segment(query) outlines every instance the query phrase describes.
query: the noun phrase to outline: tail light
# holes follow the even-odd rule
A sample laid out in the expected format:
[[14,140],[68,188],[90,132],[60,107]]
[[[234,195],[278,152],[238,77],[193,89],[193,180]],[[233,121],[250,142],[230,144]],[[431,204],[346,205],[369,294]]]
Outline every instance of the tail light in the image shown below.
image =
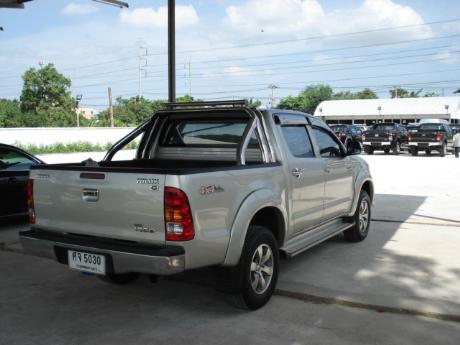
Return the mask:
[[394,134],[390,133],[388,138],[390,142],[391,141],[393,140],[393,135]]
[[364,134],[362,134],[362,141],[365,141],[366,139],[366,135]]
[[338,134],[338,136],[339,140],[343,140],[345,138],[345,134],[341,132]]
[[441,137],[441,133],[440,132],[436,132],[435,135],[435,140],[437,141],[441,141],[442,140]]
[[408,140],[411,141],[413,137],[412,133],[408,133],[407,136]]
[[27,182],[27,202],[29,217],[29,223],[31,224],[35,224],[36,222],[36,218],[34,206],[33,192],[33,188],[34,180],[30,178]]
[[188,241],[193,239],[195,234],[192,215],[189,202],[186,194],[182,190],[171,187],[166,187],[164,193],[165,224],[166,238],[167,241]]

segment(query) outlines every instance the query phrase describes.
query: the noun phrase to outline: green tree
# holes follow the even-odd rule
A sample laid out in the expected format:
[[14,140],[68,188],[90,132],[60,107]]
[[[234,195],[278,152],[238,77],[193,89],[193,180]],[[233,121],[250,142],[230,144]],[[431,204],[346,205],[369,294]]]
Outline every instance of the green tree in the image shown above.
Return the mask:
[[23,78],[24,83],[20,99],[22,112],[29,115],[24,117],[24,121],[30,126],[68,126],[75,125],[75,101],[71,96],[70,91],[71,81],[57,71],[53,64],[49,64],[39,69],[31,68],[24,73]]
[[459,93],[460,95],[460,88],[458,89],[455,91],[454,90],[454,94],[455,94]]
[[255,100],[251,98],[247,100],[248,104],[249,107],[253,108],[257,108],[261,106],[262,104],[263,103],[259,100]]
[[310,113],[314,112],[319,103],[326,100],[331,100],[333,97],[333,93],[332,88],[328,85],[313,85],[307,87],[296,96],[289,96],[281,100],[278,108],[285,109],[296,110],[305,112]]
[[421,92],[422,94],[423,89],[421,89],[417,91],[409,91],[403,88],[398,88],[400,87],[396,88],[391,90],[390,91],[391,98],[415,98],[420,97]]
[[20,109],[20,105],[19,101],[15,100],[4,99],[0,99],[0,127],[22,127],[22,113]]
[[368,88],[366,88],[361,91],[354,93],[350,91],[342,91],[334,94],[333,99],[341,100],[362,99],[375,99],[379,97],[373,92],[373,91]]

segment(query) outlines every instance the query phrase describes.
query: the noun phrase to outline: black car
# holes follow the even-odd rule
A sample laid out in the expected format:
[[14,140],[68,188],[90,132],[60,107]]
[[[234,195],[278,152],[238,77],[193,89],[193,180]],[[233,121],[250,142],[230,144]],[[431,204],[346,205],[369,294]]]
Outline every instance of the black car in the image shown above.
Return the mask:
[[343,124],[335,124],[329,126],[336,135],[340,141],[344,144],[348,151],[352,150],[360,150],[362,145],[361,144],[361,137],[362,133],[360,129],[353,125]]
[[27,183],[30,167],[37,164],[44,164],[44,162],[23,150],[16,147],[4,144],[0,144],[0,219],[8,216],[21,216],[26,215],[28,211],[27,202]]
[[390,153],[390,149],[393,154],[397,155],[401,152],[401,148],[406,145],[408,136],[408,130],[402,125],[393,122],[389,123],[380,123],[372,125],[367,131],[363,133],[362,138],[364,149],[367,154],[372,154],[378,150],[384,151],[385,154]]

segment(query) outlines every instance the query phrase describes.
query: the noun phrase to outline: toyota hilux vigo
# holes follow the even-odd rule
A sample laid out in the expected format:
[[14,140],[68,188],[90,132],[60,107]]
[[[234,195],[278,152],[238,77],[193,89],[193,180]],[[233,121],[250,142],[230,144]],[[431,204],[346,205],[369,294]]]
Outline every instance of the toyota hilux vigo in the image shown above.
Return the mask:
[[[140,274],[169,275],[206,266],[217,266],[219,287],[232,294],[248,309],[257,309],[269,301],[277,283],[280,258],[290,258],[342,232],[346,241],[356,242],[364,240],[369,230],[374,187],[367,162],[347,150],[326,124],[311,115],[275,109],[262,111],[248,107],[243,101],[174,104],[170,104],[113,146],[103,160],[69,164],[40,165],[32,167],[28,184],[28,200],[31,229],[20,234],[22,244],[27,252],[56,260],[72,269],[94,274],[109,282],[127,283]],[[114,155],[133,140],[140,140],[135,159],[116,161]]]

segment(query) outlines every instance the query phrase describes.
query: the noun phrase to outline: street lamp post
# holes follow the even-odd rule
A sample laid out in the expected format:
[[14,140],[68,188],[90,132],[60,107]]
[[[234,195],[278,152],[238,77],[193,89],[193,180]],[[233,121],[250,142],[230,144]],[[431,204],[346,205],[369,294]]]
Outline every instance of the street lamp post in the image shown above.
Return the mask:
[[82,94],[77,94],[75,99],[76,101],[76,107],[77,123],[77,127],[80,127],[80,113],[78,107],[79,109],[79,104],[82,99]]

